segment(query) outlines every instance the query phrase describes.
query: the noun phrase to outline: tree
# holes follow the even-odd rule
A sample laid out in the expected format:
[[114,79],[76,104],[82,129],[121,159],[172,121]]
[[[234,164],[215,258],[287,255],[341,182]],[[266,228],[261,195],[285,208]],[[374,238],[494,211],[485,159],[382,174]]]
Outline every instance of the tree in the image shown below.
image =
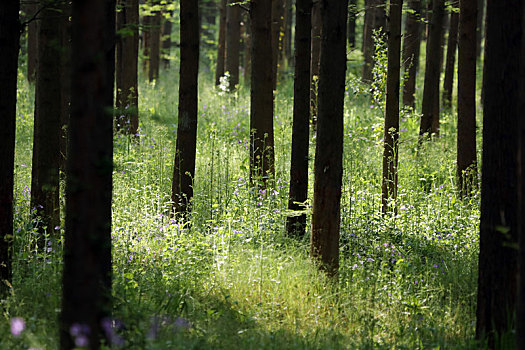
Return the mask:
[[399,125],[399,97],[400,75],[401,28],[403,0],[390,0],[388,36],[388,57],[386,95],[385,120],[384,150],[383,157],[382,194],[382,210],[384,214],[390,210],[390,201],[396,202],[397,194],[397,175],[398,153]]
[[373,79],[373,74],[375,50],[374,34],[384,29],[386,17],[385,10],[385,0],[367,0],[366,4],[365,25],[363,37],[363,48],[364,62],[362,74],[362,82],[370,83]]
[[458,66],[458,116],[457,139],[457,177],[458,187],[462,196],[470,194],[476,183],[477,177],[476,132],[476,40],[476,22],[477,0],[460,0],[460,10]]
[[274,142],[273,119],[273,65],[272,60],[268,59],[268,53],[272,52],[271,17],[271,2],[266,0],[251,0],[250,18],[252,38],[252,68],[251,72],[250,113],[250,182],[263,181],[263,187],[274,175]]
[[[517,212],[518,205],[517,180],[518,122],[523,112],[520,108],[520,70],[522,59],[520,55],[522,47],[523,22],[522,1],[513,0],[504,2],[498,1],[487,1],[487,9],[484,88],[485,96],[483,104],[483,137],[480,230],[479,275],[478,280],[476,338],[488,337],[489,347],[494,348],[496,339],[511,330],[515,314],[517,286],[518,258],[518,219],[524,215]],[[462,0],[461,7],[468,3]],[[469,0],[468,4],[474,6]],[[469,15],[475,16],[475,12]]]
[[350,0],[349,3],[349,12],[348,16],[347,33],[347,37],[348,43],[351,48],[355,48],[356,36],[355,30],[356,28],[356,15],[358,11],[357,10],[357,0]]
[[[150,82],[158,80],[159,76],[160,58],[161,32],[161,23],[162,15],[160,10],[155,9],[152,13],[150,21],[149,36],[149,59],[148,78]],[[153,4],[158,6],[157,2]]]
[[27,10],[27,15],[29,22],[27,26],[27,78],[29,82],[34,82],[36,77],[37,63],[38,48],[37,27],[36,14],[38,10],[38,2],[34,2],[25,5],[25,10]]
[[287,65],[289,66],[293,65],[292,48],[292,31],[294,11],[293,10],[293,0],[285,0],[284,25],[283,48],[282,52],[283,54],[283,61],[286,61]]
[[403,57],[405,77],[403,85],[403,105],[406,107],[415,108],[415,91],[416,79],[419,63],[421,36],[421,29],[422,25],[420,20],[421,14],[421,0],[408,0],[408,6],[411,11],[407,13],[405,23],[405,32],[403,44]]
[[444,14],[444,0],[434,0],[432,10],[432,18],[429,31],[427,48],[424,87],[422,105],[422,114],[419,133],[421,138],[426,134],[430,137],[430,133],[437,133],[439,126],[439,88],[441,65],[440,59],[442,30]]
[[0,115],[3,121],[3,125],[0,129],[0,160],[2,165],[0,169],[0,211],[0,295],[4,295],[5,287],[4,281],[11,281],[11,245],[13,233],[13,196],[14,174],[15,135],[17,91],[17,75],[20,33],[21,27],[19,17],[20,2],[16,0],[4,0],[0,6],[0,49],[2,53],[0,57],[0,82],[3,90],[0,96]]
[[173,11],[163,11],[162,20],[162,28],[161,47],[162,45],[161,52],[162,60],[164,68],[168,68],[170,64],[170,58],[172,42],[171,43],[172,23]]
[[444,109],[450,109],[452,105],[452,96],[455,67],[456,52],[458,39],[458,32],[459,12],[457,8],[459,1],[455,1],[452,5],[454,9],[451,10],[450,19],[450,24],[448,37],[447,52],[445,64],[445,77],[444,79],[442,96]]
[[37,226],[40,235],[39,242],[40,248],[44,248],[44,233],[54,235],[56,227],[60,225],[59,187],[60,143],[60,120],[62,103],[61,94],[61,80],[56,78],[61,76],[61,53],[62,31],[65,30],[64,23],[61,19],[62,14],[57,1],[42,0],[38,3],[40,8],[38,30],[38,52],[35,95],[33,152],[31,186],[31,206],[40,222]]
[[312,15],[311,51],[311,55],[310,80],[311,84],[310,93],[310,107],[312,124],[315,124],[317,119],[317,93],[319,73],[320,53],[321,44],[322,22],[320,6],[321,6],[321,0],[313,0]]
[[224,76],[225,68],[225,55],[226,33],[226,12],[227,0],[221,0],[220,4],[219,21],[218,48],[216,69],[215,76],[215,85],[219,86],[220,82],[220,77]]
[[116,49],[116,87],[117,91],[116,104],[117,109],[116,118],[116,125],[117,131],[121,129],[125,132],[133,135],[137,134],[139,121],[138,116],[138,56],[139,38],[138,34],[139,14],[139,0],[119,0],[119,6],[120,10],[117,14],[117,29],[120,34],[118,38]]
[[273,87],[275,91],[277,84],[277,77],[280,66],[280,53],[282,49],[282,34],[284,31],[284,8],[285,0],[271,0],[272,6],[271,10],[272,16],[271,30],[272,34],[272,53],[273,75]]
[[314,189],[311,244],[311,255],[329,275],[336,275],[339,264],[340,203],[342,180],[343,132],[343,116],[346,62],[346,28],[348,9],[348,0],[333,1],[329,0],[321,0],[321,7],[323,24],[319,85],[318,105],[319,116],[317,127],[316,151],[314,169]]
[[[308,185],[308,162],[309,144],[310,88],[311,24],[311,20],[312,0],[298,0],[296,4],[295,52],[295,70],[294,93],[293,121],[292,140],[292,149],[290,173],[290,185],[288,209],[293,211],[306,210],[304,203],[307,199]],[[303,236],[306,228],[306,213],[287,217],[287,231],[289,235]]]
[[484,30],[483,30],[485,19],[484,12],[486,4],[486,0],[477,0],[477,6],[478,10],[477,15],[476,39],[477,54],[477,58],[481,57],[482,48],[482,42],[484,34]]
[[225,69],[229,74],[229,87],[230,91],[233,91],[239,83],[239,71],[240,49],[240,9],[239,5],[232,5],[237,1],[233,0],[229,0],[226,12],[227,12],[226,19],[226,40]]
[[70,20],[71,14],[71,2],[67,1],[60,4],[60,8],[62,12],[59,25],[62,29],[61,46],[60,50],[61,54],[61,74],[60,81],[61,90],[60,94],[61,98],[60,119],[60,138],[59,142],[60,148],[60,170],[61,178],[65,178],[66,169],[67,147],[67,131],[70,115],[71,89],[71,24]]
[[251,27],[250,20],[248,11],[244,17],[244,30],[245,28],[244,35],[244,77],[245,85],[249,86],[251,79],[250,73],[251,71]]
[[114,85],[115,51],[115,2],[108,0],[74,0],[72,10],[72,74],[71,115],[69,129],[66,188],[66,227],[64,241],[64,260],[62,289],[63,293],[60,322],[60,349],[67,350],[75,348],[75,338],[81,335],[87,339],[91,349],[98,349],[104,334],[102,324],[111,314],[111,294],[112,276],[111,253],[111,215],[113,152],[113,118],[112,113]]
[[200,35],[198,1],[192,0],[181,0],[180,7],[180,69],[179,92],[178,125],[171,198],[174,206],[175,212],[183,215],[190,211],[190,205],[193,195],[193,182],[195,169],[197,125],[198,91],[199,47]]

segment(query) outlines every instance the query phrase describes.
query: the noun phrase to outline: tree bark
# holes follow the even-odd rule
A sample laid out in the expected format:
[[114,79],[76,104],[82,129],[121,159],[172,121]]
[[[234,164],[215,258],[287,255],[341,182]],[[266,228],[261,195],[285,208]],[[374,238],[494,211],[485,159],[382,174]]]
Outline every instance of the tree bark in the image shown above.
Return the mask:
[[406,14],[405,31],[403,46],[403,58],[405,77],[403,87],[403,105],[406,107],[415,108],[415,92],[416,79],[419,65],[422,25],[420,20],[421,18],[421,0],[409,0],[408,7],[413,11]]
[[252,0],[250,15],[252,38],[252,74],[250,101],[251,99],[250,116],[250,182],[257,185],[260,180],[264,187],[269,179],[274,179],[274,142],[273,119],[273,65],[272,60],[268,59],[268,54],[272,49],[272,28],[271,5],[270,1],[264,0]]
[[67,350],[75,348],[75,333],[69,330],[76,329],[89,341],[89,349],[98,349],[105,334],[101,323],[110,318],[112,306],[111,299],[112,270],[111,257],[111,214],[113,155],[113,118],[112,114],[114,85],[115,51],[115,2],[108,0],[74,0],[72,11],[72,93],[67,166],[66,201],[66,227],[64,245],[64,262],[62,288],[63,294],[60,323],[60,349]]
[[50,236],[55,236],[55,227],[60,226],[59,185],[60,143],[60,120],[62,103],[61,92],[61,80],[56,78],[61,76],[61,64],[62,54],[60,49],[62,40],[63,23],[60,10],[44,1],[38,3],[41,10],[39,15],[38,32],[38,66],[36,76],[34,122],[34,131],[31,188],[31,207],[34,211],[34,215],[40,220],[37,226],[39,234],[38,242],[41,249],[45,248],[44,244],[46,231]]
[[67,132],[69,123],[70,115],[71,89],[71,24],[70,20],[71,14],[71,2],[65,2],[60,5],[63,12],[60,19],[61,23],[59,25],[63,28],[61,31],[62,35],[61,40],[61,70],[60,68],[61,76],[61,92],[60,133],[60,138],[59,142],[60,152],[59,165],[61,178],[65,178],[66,170],[67,148]]
[[220,83],[220,77],[224,76],[225,68],[225,57],[226,35],[226,12],[227,0],[221,0],[220,4],[219,21],[219,27],[217,55],[217,63],[215,75],[215,84],[217,87]]
[[[452,96],[455,67],[456,52],[458,41],[458,32],[459,12],[452,11],[450,15],[450,24],[448,37],[447,52],[445,64],[445,74],[443,88],[443,108],[450,110],[452,106]],[[452,4],[457,9],[459,1],[458,1]]]
[[481,58],[482,48],[482,43],[484,35],[484,31],[485,13],[484,14],[485,6],[485,0],[477,0],[477,6],[478,10],[477,15],[476,40],[477,54],[477,58]]
[[239,83],[239,71],[240,49],[240,7],[237,5],[232,6],[231,4],[236,2],[236,0],[230,0],[227,10],[226,48],[225,69],[229,74],[229,90],[234,91]]
[[373,79],[373,70],[375,63],[374,57],[375,53],[374,31],[377,32],[380,30],[384,30],[386,18],[385,9],[385,0],[370,0],[366,2],[367,8],[365,10],[371,14],[365,14],[365,25],[363,53],[364,57],[364,62],[362,76],[362,81],[369,84]]
[[382,212],[386,213],[396,208],[395,203],[397,196],[397,175],[398,153],[399,125],[399,102],[400,68],[401,36],[402,11],[403,0],[390,0],[388,39],[388,57],[385,115],[385,127],[383,161],[382,190]]
[[0,96],[0,115],[3,121],[0,131],[0,174],[0,218],[0,295],[5,296],[8,288],[4,281],[12,281],[12,272],[11,268],[12,258],[13,214],[14,159],[15,149],[17,86],[17,75],[20,33],[21,27],[19,17],[20,2],[16,0],[5,0],[0,7],[0,53],[0,83],[3,90]]
[[287,66],[291,66],[294,64],[292,48],[293,39],[292,37],[293,15],[294,15],[293,8],[293,0],[285,0],[285,15],[284,36],[283,43],[284,49],[283,47],[284,60],[287,64]]
[[346,28],[348,9],[348,0],[333,1],[327,0],[321,0],[321,7],[323,24],[320,69],[319,92],[319,117],[317,128],[316,152],[314,169],[315,169],[311,243],[311,257],[320,263],[320,267],[331,276],[337,275],[339,264],[340,203],[342,182],[343,130],[343,116],[346,62]]
[[[292,211],[306,210],[305,203],[307,199],[308,189],[309,132],[310,100],[310,67],[311,45],[311,20],[312,0],[297,0],[296,7],[295,50],[295,70],[292,145],[289,198],[288,209]],[[301,237],[305,234],[306,226],[306,213],[287,217],[287,231],[290,236],[297,236]]]
[[524,112],[519,108],[521,103],[519,92],[521,82],[519,73],[522,60],[520,56],[523,39],[523,22],[522,1],[514,0],[503,1],[487,1],[487,11],[484,84],[486,97],[483,103],[483,141],[480,228],[480,242],[476,335],[478,339],[488,337],[489,348],[494,348],[496,339],[504,333],[512,331],[514,321],[516,302],[518,263],[518,233],[517,163],[518,141],[518,118]]
[[457,139],[457,176],[458,186],[461,196],[469,195],[473,189],[477,187],[477,174],[476,133],[476,43],[476,22],[477,0],[460,0],[460,11],[458,65],[458,116]]
[[272,53],[273,75],[273,89],[275,90],[277,86],[277,80],[278,72],[280,68],[280,53],[282,50],[282,34],[284,30],[283,26],[284,24],[284,0],[272,0],[272,10],[271,8],[272,16],[272,23],[271,27],[272,37]]
[[117,29],[123,33],[118,39],[116,50],[116,84],[117,92],[116,105],[117,109],[116,118],[116,129],[121,130],[132,135],[137,134],[139,121],[138,116],[138,53],[139,39],[138,34],[139,12],[139,0],[119,0],[120,10],[117,15]]
[[180,52],[181,56],[180,69],[179,92],[178,123],[176,149],[172,187],[172,200],[176,214],[186,215],[191,209],[191,201],[193,197],[193,181],[195,174],[196,142],[197,132],[198,86],[199,54],[199,43],[200,37],[198,1],[192,0],[181,0],[181,20],[180,33],[181,47]]
[[250,74],[251,70],[251,48],[252,44],[251,33],[251,27],[249,15],[245,16],[245,26],[244,49],[244,81],[246,86],[250,86],[251,76]]
[[444,0],[433,0],[432,19],[430,26],[427,48],[427,54],[422,105],[422,114],[420,126],[420,141],[424,135],[428,134],[429,138],[432,132],[436,132],[439,122],[436,127],[436,121],[439,121],[439,107],[436,111],[436,105],[439,106],[440,63],[441,41],[441,36],[444,13]]
[[159,77],[160,57],[161,33],[161,18],[162,16],[160,11],[155,11],[151,17],[149,36],[150,43],[149,50],[149,61],[148,78],[150,82],[156,81]]
[[311,122],[315,125],[317,118],[317,96],[319,72],[320,55],[321,43],[322,23],[320,5],[321,7],[321,0],[313,0],[312,15],[311,53],[310,82],[311,82],[310,93],[310,104]]
[[349,3],[349,12],[348,16],[347,33],[347,37],[348,43],[351,48],[355,48],[356,46],[356,31],[355,33],[356,25],[357,4],[357,0],[350,0]]
[[[38,49],[38,33],[37,20],[32,20],[27,27],[28,36],[27,37],[27,78],[29,82],[34,82],[36,78],[37,63]],[[31,18],[35,15],[38,10],[38,3],[27,4],[28,12],[28,17]]]
[[162,27],[162,33],[161,44],[162,48],[161,53],[163,65],[164,68],[168,68],[170,65],[171,46],[172,46],[171,38],[172,28],[173,27],[172,22],[173,12],[169,10],[168,14],[169,18],[162,17],[163,24]]

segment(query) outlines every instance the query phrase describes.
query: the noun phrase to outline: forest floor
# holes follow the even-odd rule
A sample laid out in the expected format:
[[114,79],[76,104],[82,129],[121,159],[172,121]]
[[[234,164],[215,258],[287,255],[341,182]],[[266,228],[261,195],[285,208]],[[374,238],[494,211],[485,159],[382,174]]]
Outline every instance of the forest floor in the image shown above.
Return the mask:
[[[113,348],[142,349],[417,349],[481,348],[474,339],[476,299],[479,205],[479,192],[460,201],[455,184],[456,125],[455,113],[442,113],[441,135],[417,151],[418,113],[402,112],[399,160],[399,195],[396,214],[381,216],[380,206],[383,126],[383,109],[359,82],[349,69],[345,105],[344,169],[341,208],[341,265],[337,281],[329,280],[309,260],[309,236],[296,240],[285,236],[292,122],[292,78],[279,85],[275,107],[276,176],[274,185],[266,191],[258,191],[249,184],[249,90],[245,87],[231,95],[213,87],[209,74],[201,74],[197,154],[192,225],[183,225],[169,218],[169,202],[177,123],[177,73],[163,73],[160,83],[140,85],[140,134],[137,139],[115,136],[113,201],[114,327],[117,334]],[[15,244],[13,293],[2,305],[3,314],[0,323],[0,349],[58,349],[58,317],[60,310],[61,253],[51,236],[49,249],[38,252],[30,213],[29,194],[31,168],[33,94],[21,74],[17,122]],[[10,319],[23,317],[26,328],[18,337],[10,333]],[[313,167],[315,137],[312,133],[310,153]]]

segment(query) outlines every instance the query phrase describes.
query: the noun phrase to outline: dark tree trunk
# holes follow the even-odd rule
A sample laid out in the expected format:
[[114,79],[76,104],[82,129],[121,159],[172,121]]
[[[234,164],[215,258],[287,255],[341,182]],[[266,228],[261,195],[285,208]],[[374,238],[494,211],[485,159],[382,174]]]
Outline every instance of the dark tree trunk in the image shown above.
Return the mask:
[[71,14],[71,2],[65,2],[60,5],[63,12],[60,19],[61,23],[58,25],[62,26],[61,35],[61,70],[60,68],[61,75],[60,79],[61,91],[60,93],[61,97],[60,130],[60,141],[59,139],[60,155],[59,164],[60,166],[61,178],[65,178],[66,170],[67,148],[67,131],[69,123],[70,113],[71,91],[71,24],[70,20]]
[[31,191],[31,208],[34,208],[34,215],[40,219],[37,228],[40,234],[39,243],[40,248],[44,248],[44,234],[47,233],[54,237],[55,227],[60,226],[59,188],[60,140],[60,120],[62,103],[61,94],[61,80],[56,78],[61,76],[61,64],[62,54],[60,49],[62,40],[63,21],[62,21],[60,9],[49,5],[44,0],[38,4],[42,9],[39,14],[38,33],[38,67],[36,76],[34,122],[34,130]]
[[422,104],[422,113],[419,136],[422,137],[426,134],[430,137],[431,132],[436,132],[436,127],[440,124],[435,122],[439,120],[439,107],[436,111],[436,105],[439,106],[440,61],[441,43],[444,12],[444,0],[433,0],[432,17],[430,26],[427,50],[423,97]]
[[357,0],[350,0],[349,3],[349,12],[348,16],[347,33],[347,37],[348,43],[351,48],[355,48],[356,46],[356,31],[355,33],[356,25],[357,4]]
[[[295,50],[295,69],[294,92],[293,124],[292,137],[292,148],[290,174],[290,185],[288,209],[294,211],[306,210],[305,203],[307,199],[308,185],[308,162],[309,144],[310,88],[309,90],[310,80],[311,32],[311,20],[312,0],[297,0],[296,5]],[[297,215],[287,217],[287,231],[289,235],[302,237],[305,233],[306,225],[306,213]]]
[[283,19],[284,13],[284,0],[272,0],[272,10],[271,8],[272,16],[272,22],[271,26],[272,38],[272,54],[273,76],[273,88],[275,91],[277,84],[277,79],[278,73],[280,66],[280,53],[282,49],[282,34],[284,29],[283,27],[284,23]]
[[364,43],[363,48],[364,62],[362,76],[362,81],[369,84],[373,79],[373,70],[375,63],[374,59],[375,53],[374,31],[377,32],[380,30],[384,30],[386,18],[385,9],[385,0],[371,0],[366,2],[367,8],[365,10],[371,14],[365,14]]
[[390,0],[388,39],[388,58],[386,96],[385,119],[385,128],[383,162],[382,191],[382,212],[386,213],[395,208],[395,203],[397,196],[397,175],[398,153],[399,125],[400,56],[401,50],[401,29],[403,0]]
[[252,66],[250,121],[250,182],[255,183],[262,180],[264,184],[274,177],[274,142],[273,119],[273,68],[272,60],[268,58],[268,53],[272,52],[272,39],[271,2],[266,0],[252,0],[250,15],[252,39]]
[[348,0],[333,1],[327,0],[321,0],[321,6],[323,23],[319,88],[319,118],[317,126],[317,133],[316,150],[314,170],[315,174],[312,223],[311,246],[311,255],[329,275],[336,275],[339,265],[340,202],[342,181],[343,135],[343,116],[346,62],[346,28],[348,9]]
[[[518,135],[517,164],[518,168],[517,179],[518,184],[517,188],[518,198],[518,260],[518,283],[516,325],[516,339],[517,349],[523,349],[525,342],[525,119],[523,113],[519,113],[518,117],[519,137]],[[523,111],[525,108],[525,67],[522,63],[520,66],[519,78],[520,82],[519,91],[518,110]],[[525,29],[521,33],[522,37],[521,41],[520,60],[523,61],[525,57]],[[521,8],[518,12],[525,13],[525,2],[521,2]]]
[[220,4],[219,21],[218,47],[217,59],[217,63],[215,75],[215,85],[220,85],[220,77],[224,76],[225,68],[225,56],[226,34],[226,12],[227,0],[221,0]]
[[287,63],[288,67],[289,66],[293,65],[292,48],[292,44],[293,40],[292,37],[293,15],[293,0],[285,0],[285,16],[284,37],[283,44],[284,48],[283,49],[284,59]]
[[162,27],[162,33],[161,44],[162,48],[161,53],[163,65],[164,68],[168,68],[170,64],[170,60],[172,41],[171,43],[172,23],[173,11],[167,12],[169,18],[162,17],[163,24]]
[[457,175],[458,187],[462,196],[469,195],[474,188],[477,187],[477,177],[476,130],[476,40],[476,22],[477,0],[460,0],[459,46],[458,55],[458,116],[457,139]]
[[[37,20],[32,20],[27,27],[28,36],[27,37],[27,78],[29,82],[34,82],[36,78],[37,63],[38,49],[38,35]],[[39,8],[37,3],[27,4],[28,12],[28,18],[31,19],[35,15]]]
[[138,34],[139,12],[139,0],[119,0],[120,10],[117,15],[117,29],[123,33],[118,39],[116,50],[116,84],[117,92],[116,105],[117,109],[116,118],[116,129],[133,135],[137,134],[139,121],[138,116],[138,53],[139,39]]
[[195,169],[197,125],[198,91],[199,49],[199,18],[198,1],[192,0],[181,0],[180,11],[181,24],[180,29],[180,53],[181,57],[180,66],[178,124],[176,148],[171,196],[174,207],[176,213],[184,215],[191,210],[190,206],[193,195],[193,182]]
[[160,56],[161,34],[161,18],[162,16],[160,11],[155,11],[151,18],[149,36],[150,43],[149,50],[149,61],[148,78],[150,82],[158,80],[159,76]]
[[484,11],[485,9],[485,0],[477,0],[477,6],[478,10],[477,15],[476,39],[477,54],[477,58],[481,57],[482,47],[482,42],[484,35],[483,27],[484,25],[485,19],[484,21],[485,15]]
[[[452,106],[452,96],[455,67],[456,52],[458,40],[458,32],[459,12],[452,11],[450,15],[450,24],[448,37],[447,52],[445,63],[445,73],[443,89],[443,108],[450,110]],[[457,8],[459,1],[457,1],[452,5]]]
[[[233,91],[239,83],[239,72],[240,50],[240,7],[237,5],[232,6],[228,4],[227,9],[227,20],[226,37],[225,70],[230,74],[229,83],[229,90]],[[235,3],[237,0],[229,0],[229,4]]]
[[67,350],[75,348],[75,337],[70,330],[75,327],[89,340],[89,349],[99,349],[101,341],[105,336],[102,325],[103,320],[108,320],[111,314],[111,287],[112,275],[111,252],[111,214],[113,155],[112,147],[113,137],[113,118],[111,110],[113,106],[115,51],[115,2],[108,0],[74,0],[72,11],[72,85],[71,116],[69,129],[66,194],[66,228],[64,242],[64,263],[62,289],[63,293],[60,332],[60,349]]
[[245,16],[245,20],[244,55],[244,81],[246,86],[249,86],[251,79],[251,48],[252,44],[251,33],[251,27],[249,15]]
[[0,82],[2,89],[0,96],[0,115],[3,121],[0,130],[0,171],[0,215],[0,296],[5,296],[7,289],[5,281],[11,281],[12,250],[11,246],[13,231],[13,196],[14,174],[15,135],[17,91],[17,75],[20,33],[19,8],[20,4],[19,0],[4,0],[0,6],[0,53]]
[[480,226],[480,243],[476,334],[476,338],[488,337],[490,348],[494,348],[496,339],[504,333],[512,331],[514,321],[516,302],[518,261],[518,251],[516,247],[518,242],[517,179],[518,121],[524,110],[520,110],[520,81],[519,71],[522,61],[520,55],[522,42],[523,22],[522,1],[515,0],[503,1],[492,0],[487,2],[487,11],[484,84],[486,97],[483,104],[483,142]]
[[420,53],[422,25],[421,22],[421,0],[409,0],[408,7],[413,11],[406,14],[405,31],[403,46],[403,58],[405,77],[403,88],[403,105],[406,107],[415,108],[415,92],[416,78],[418,70]]
[[310,82],[311,82],[310,93],[310,110],[312,123],[315,124],[317,119],[317,95],[319,72],[321,41],[322,24],[320,6],[320,0],[313,0],[312,15],[311,53]]

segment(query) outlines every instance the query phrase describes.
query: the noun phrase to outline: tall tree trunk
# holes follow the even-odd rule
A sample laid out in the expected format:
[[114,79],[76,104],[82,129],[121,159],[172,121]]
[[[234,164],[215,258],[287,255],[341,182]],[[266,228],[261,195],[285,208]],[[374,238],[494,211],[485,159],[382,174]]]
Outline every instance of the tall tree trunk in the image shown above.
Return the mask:
[[227,0],[221,0],[220,4],[219,21],[218,47],[216,72],[215,73],[215,85],[219,86],[220,82],[220,77],[224,76],[225,68],[225,57],[226,35],[226,12]]
[[382,192],[382,210],[384,214],[392,209],[396,208],[395,203],[397,196],[397,175],[398,153],[399,125],[400,56],[401,54],[401,29],[403,0],[390,0],[388,39],[388,56],[385,117],[385,127],[383,161]]
[[250,101],[251,99],[250,116],[250,182],[255,183],[262,180],[264,185],[268,180],[274,178],[274,142],[273,119],[273,68],[272,60],[268,59],[268,54],[272,49],[272,32],[271,3],[266,0],[252,0],[250,15],[252,39],[252,74]]
[[71,91],[71,24],[70,20],[71,14],[71,2],[65,2],[61,4],[62,14],[59,25],[63,27],[61,41],[61,70],[60,68],[61,75],[60,79],[61,93],[60,91],[61,99],[60,128],[60,138],[59,142],[60,152],[59,165],[61,178],[65,178],[66,170],[67,148],[67,131],[69,123],[70,113]]
[[151,40],[151,36],[152,16],[149,14],[143,16],[142,21],[142,48],[143,60],[142,65],[143,73],[148,74],[149,70],[150,62]]
[[[504,333],[511,331],[515,314],[517,285],[518,253],[516,246],[518,242],[517,181],[518,117],[522,115],[519,91],[521,82],[519,72],[522,61],[520,56],[523,39],[523,22],[522,1],[512,0],[502,2],[492,0],[487,2],[487,11],[484,84],[486,97],[483,104],[483,141],[480,225],[480,243],[476,335],[478,339],[487,337],[489,341],[489,348],[495,348],[495,340]],[[475,0],[470,4],[475,6]]]
[[[452,103],[452,96],[455,67],[456,52],[458,40],[458,32],[459,12],[452,11],[450,15],[450,25],[449,29],[447,51],[445,67],[445,73],[443,89],[443,105],[445,109],[451,109]],[[457,8],[459,1],[456,1],[451,5]]]
[[284,59],[288,66],[293,65],[293,58],[292,45],[293,41],[292,37],[293,15],[294,14],[293,9],[293,0],[285,0],[285,23],[284,28],[283,49]]
[[483,28],[485,23],[485,11],[486,1],[484,0],[477,0],[477,6],[478,10],[477,15],[476,40],[477,54],[477,58],[481,57],[482,47],[482,41],[484,36],[484,32]]
[[385,0],[370,0],[365,2],[367,6],[366,11],[370,11],[370,14],[365,14],[365,25],[363,53],[364,57],[364,62],[362,76],[362,81],[369,84],[373,79],[373,70],[375,63],[374,59],[375,51],[374,32],[379,32],[380,30],[384,30],[386,18],[385,9]]
[[251,33],[251,26],[250,22],[249,13],[245,18],[245,23],[244,58],[244,81],[246,86],[249,86],[251,79],[251,48],[252,44]]
[[439,109],[436,111],[436,105],[439,106],[440,61],[441,41],[442,26],[444,15],[444,0],[433,0],[432,16],[427,47],[427,54],[422,105],[422,114],[419,133],[421,138],[426,134],[430,135],[436,129],[436,120],[439,120]]
[[321,9],[320,11],[321,4],[321,0],[313,0],[312,15],[311,53],[310,82],[311,82],[310,91],[310,110],[312,123],[315,124],[317,119],[317,96],[319,72],[321,41],[322,26]]
[[39,241],[40,248],[44,248],[44,234],[47,233],[54,237],[55,227],[60,226],[59,188],[60,140],[60,120],[62,103],[61,94],[61,80],[56,78],[61,76],[61,63],[62,55],[60,50],[62,39],[63,24],[60,9],[49,5],[46,1],[41,1],[38,6],[42,9],[39,16],[38,33],[38,67],[36,76],[34,122],[34,131],[31,188],[31,207],[35,210],[34,214],[41,220],[37,228],[40,234]]
[[[292,211],[306,210],[305,203],[307,199],[308,185],[309,134],[310,98],[310,73],[311,39],[311,20],[312,0],[297,0],[296,5],[295,50],[295,69],[294,92],[293,122],[292,139],[292,149],[290,173],[290,185],[288,209]],[[287,217],[287,231],[289,235],[298,236],[302,237],[305,233],[306,225],[306,213],[297,215]]]
[[275,90],[277,86],[277,80],[278,72],[280,68],[280,54],[282,47],[282,34],[284,30],[283,26],[284,24],[283,20],[284,14],[284,0],[272,0],[272,24],[271,28],[272,34],[272,53],[273,75],[273,89]]
[[319,89],[319,118],[317,126],[317,135],[314,171],[315,172],[311,243],[311,256],[320,263],[322,269],[330,275],[336,275],[339,265],[340,197],[341,199],[343,144],[343,116],[346,62],[346,28],[348,9],[348,0],[331,1],[327,0],[322,0],[321,5],[323,24],[321,54]]
[[149,61],[148,78],[150,82],[158,80],[159,76],[160,56],[161,32],[161,20],[162,16],[160,11],[155,11],[151,19],[151,24],[149,36],[150,41],[149,52]]
[[229,4],[227,7],[226,48],[225,61],[225,69],[229,74],[229,90],[233,91],[239,83],[239,71],[240,49],[240,7],[237,5],[230,5],[236,2],[235,0],[229,0]]
[[[37,28],[38,23],[36,19],[31,20],[27,26],[28,37],[27,38],[27,78],[29,82],[34,82],[36,78],[37,63],[38,49],[38,26]],[[30,19],[33,18],[38,10],[38,3],[27,4],[28,12],[28,16]]]
[[178,123],[176,148],[171,196],[175,212],[184,215],[191,210],[190,204],[193,197],[193,182],[195,169],[197,125],[198,91],[199,49],[199,18],[198,1],[192,0],[181,0],[180,15],[181,20],[180,33],[181,56],[180,67],[179,94]]
[[477,176],[476,131],[476,43],[476,22],[477,0],[460,0],[460,11],[458,63],[458,116],[457,139],[457,175],[458,187],[462,196],[469,195],[476,186]]
[[357,10],[357,0],[349,0],[349,12],[348,16],[347,33],[347,37],[348,43],[351,48],[355,48],[356,46],[356,31],[355,33],[356,25],[356,15],[358,11]]
[[3,281],[11,281],[12,273],[11,266],[12,258],[13,212],[14,161],[15,147],[17,87],[17,75],[19,48],[20,32],[21,27],[19,17],[20,2],[16,0],[4,0],[0,8],[0,53],[0,83],[3,90],[0,96],[0,115],[3,121],[0,130],[0,173],[0,217],[0,296],[6,296],[7,286]]
[[420,53],[422,25],[420,20],[421,18],[421,0],[408,0],[408,6],[412,11],[406,14],[405,28],[405,32],[403,44],[403,57],[405,76],[403,88],[403,105],[406,107],[415,108],[415,92],[416,78],[418,70]]
[[172,23],[173,11],[167,11],[168,19],[163,16],[162,20],[163,24],[162,25],[162,31],[161,44],[162,48],[161,53],[163,65],[164,68],[168,68],[170,64],[170,60],[172,41],[171,43]]
[[[112,308],[111,297],[112,274],[111,251],[111,214],[113,155],[113,117],[111,112],[113,105],[115,54],[115,2],[110,0],[74,0],[72,12],[72,94],[68,146],[66,197],[66,227],[64,245],[64,262],[62,288],[63,293],[60,324],[60,349],[67,350],[75,348],[75,338],[79,336],[87,337],[90,349],[98,349],[105,334],[101,323],[110,317]],[[79,334],[70,331],[73,327],[78,328]]]

